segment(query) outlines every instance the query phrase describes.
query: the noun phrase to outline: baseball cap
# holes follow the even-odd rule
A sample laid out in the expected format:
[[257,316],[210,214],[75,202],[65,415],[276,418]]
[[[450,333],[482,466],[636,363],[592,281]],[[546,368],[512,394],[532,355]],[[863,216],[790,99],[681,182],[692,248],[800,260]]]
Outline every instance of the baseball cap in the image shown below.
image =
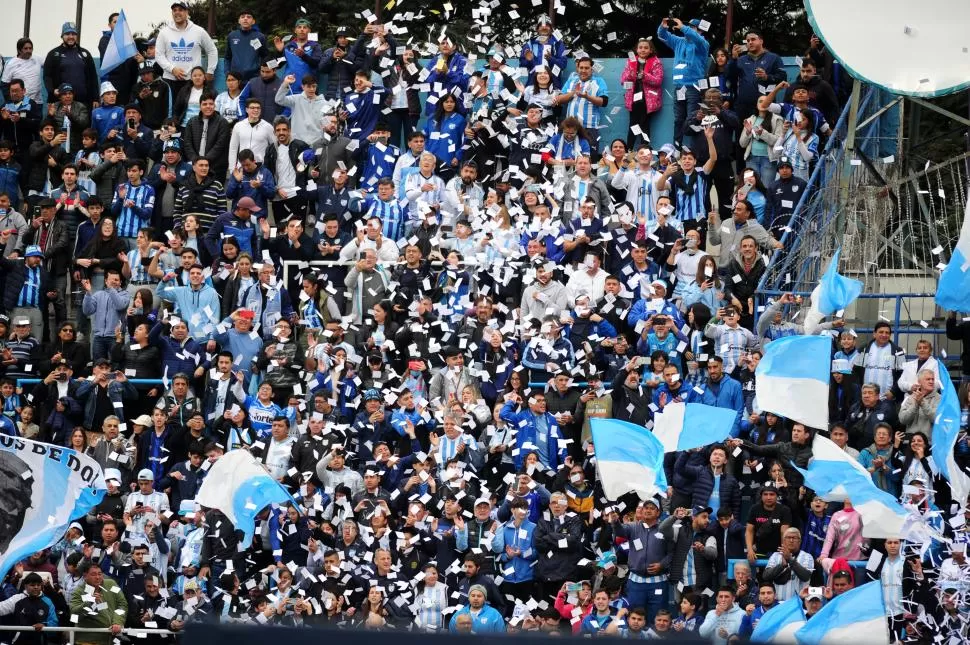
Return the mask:
[[339,26],[336,31],[336,37],[338,37],[347,36],[349,32],[348,28],[343,26]]
[[692,515],[696,516],[706,512],[709,516],[713,512],[713,508],[702,505],[694,505],[692,508]]
[[484,504],[491,505],[491,499],[486,496],[482,496],[475,500],[474,506],[478,506],[480,504]]
[[641,501],[639,504],[640,507],[644,507],[648,504],[652,504],[654,506],[659,510],[661,506],[655,497],[651,497]]
[[138,70],[139,74],[150,73],[154,74],[155,72],[154,63],[147,61],[143,61],[139,66]]
[[778,167],[786,166],[791,168],[793,166],[790,159],[786,157],[782,157],[778,162]]
[[73,86],[68,83],[62,83],[57,89],[58,93],[62,94],[66,92],[74,92]]
[[138,481],[153,481],[154,477],[153,473],[149,468],[144,468],[139,471],[137,477]]
[[120,484],[121,482],[121,474],[119,469],[112,468],[108,468],[104,470],[104,475],[105,481],[114,481]]
[[246,309],[238,310],[238,316],[243,319],[250,320],[254,320],[255,316],[255,312],[251,310]]
[[133,419],[132,424],[144,426],[149,427],[153,425],[152,419],[148,414],[143,414]]
[[761,495],[766,492],[769,492],[777,494],[778,493],[778,489],[772,481],[768,481],[763,484],[760,490]]
[[78,34],[78,28],[74,22],[66,22],[62,24],[62,28],[61,35],[70,34],[68,33]]
[[822,601],[824,600],[824,594],[820,591],[810,591],[806,599],[809,600],[816,599]]
[[44,256],[43,252],[39,246],[35,245],[31,245],[27,247],[25,253],[25,257],[39,257],[43,258]]
[[251,212],[258,212],[262,210],[255,202],[250,196],[245,196],[238,200],[236,207],[248,210]]
[[105,358],[99,358],[94,361],[93,364],[94,367],[106,365],[109,367],[111,366],[111,362],[109,359]]
[[187,500],[181,500],[178,511],[178,516],[185,516],[190,513],[195,513],[199,508],[199,504],[194,500],[191,499]]
[[166,141],[163,145],[163,153],[170,151],[181,152],[182,150],[180,140],[181,139],[173,138]]
[[295,21],[294,26],[307,26],[307,27],[311,26],[311,24],[309,20],[305,18],[300,18]]
[[188,4],[186,0],[175,0],[170,7],[172,9],[179,7],[184,9],[188,9]]

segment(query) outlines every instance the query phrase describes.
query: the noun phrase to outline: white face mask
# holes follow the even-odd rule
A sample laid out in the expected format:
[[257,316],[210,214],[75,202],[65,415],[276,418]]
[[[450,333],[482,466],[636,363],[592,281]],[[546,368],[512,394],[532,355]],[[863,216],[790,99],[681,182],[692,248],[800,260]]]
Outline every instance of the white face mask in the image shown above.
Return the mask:
[[570,475],[569,480],[570,478],[571,483],[576,484],[580,483],[582,480],[582,475],[578,473],[573,473],[575,474]]
[[516,518],[519,519],[523,519],[527,516],[528,512],[528,509],[518,508],[519,509],[514,509],[514,513]]

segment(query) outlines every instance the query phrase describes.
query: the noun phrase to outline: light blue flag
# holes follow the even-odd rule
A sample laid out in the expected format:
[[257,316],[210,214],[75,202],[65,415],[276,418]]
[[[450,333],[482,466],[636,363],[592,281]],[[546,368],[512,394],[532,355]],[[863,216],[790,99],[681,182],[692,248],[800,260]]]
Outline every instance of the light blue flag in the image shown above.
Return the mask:
[[832,257],[827,269],[821,278],[819,284],[817,308],[822,314],[831,315],[847,308],[862,292],[864,286],[861,281],[841,276],[838,271],[841,249],[840,247]]
[[250,547],[254,535],[256,516],[264,509],[272,504],[281,504],[289,502],[299,509],[299,504],[280,483],[275,480],[261,463],[249,451],[238,449],[227,453],[210,468],[195,499],[201,506],[218,509],[226,515],[236,528],[244,532],[242,547]]
[[968,200],[960,235],[957,243],[953,250],[950,260],[939,278],[935,300],[936,304],[949,311],[962,312],[970,311],[970,200]]
[[111,35],[100,64],[102,79],[110,72],[138,53],[137,47],[133,38],[123,9],[122,9]]
[[[848,498],[862,519],[864,537],[880,539],[903,536],[910,530],[906,528],[909,514],[893,495],[878,488],[867,472],[862,472],[840,460],[820,459],[816,457],[811,460],[806,470],[793,466],[803,475],[806,487],[811,489],[824,498]],[[813,455],[817,450],[813,444]]]
[[652,431],[663,445],[665,452],[684,451],[722,441],[732,435],[738,415],[735,410],[715,407],[697,403],[668,403],[661,413],[655,414]]
[[651,498],[668,487],[663,469],[664,447],[656,436],[644,427],[614,419],[594,419],[590,420],[593,443],[600,480],[607,498],[613,500],[633,490],[643,499]]
[[881,583],[874,581],[852,589],[831,599],[794,634],[799,645],[844,645],[848,643],[856,643],[868,645],[889,644],[889,632]]
[[27,556],[56,544],[64,535],[72,521],[83,516],[101,502],[106,492],[106,486],[101,468],[95,460],[86,455],[67,448],[7,435],[0,435],[0,581],[4,578],[10,568]]
[[963,509],[970,494],[970,479],[955,462],[954,451],[961,424],[961,411],[956,391],[945,367],[941,365],[939,371],[940,385],[942,389],[942,397],[937,409],[937,415],[934,421],[931,438],[934,449],[932,457],[939,471],[950,483],[952,497]]
[[758,621],[751,636],[751,641],[761,643],[795,643],[794,633],[805,624],[805,617],[801,597],[795,595],[786,601],[772,608],[763,615]]
[[756,370],[756,398],[761,409],[804,424],[813,428],[828,428],[828,397],[831,363],[831,339],[827,336],[790,336],[775,340],[765,346],[764,355]]

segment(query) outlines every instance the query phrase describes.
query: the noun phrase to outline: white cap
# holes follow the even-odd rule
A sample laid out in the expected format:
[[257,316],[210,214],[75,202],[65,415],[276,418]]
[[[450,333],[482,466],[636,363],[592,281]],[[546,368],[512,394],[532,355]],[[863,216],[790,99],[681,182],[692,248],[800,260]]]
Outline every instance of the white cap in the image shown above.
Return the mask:
[[486,504],[491,505],[491,501],[489,497],[483,496],[481,497],[480,497],[475,501],[474,506],[476,506],[480,504]]
[[154,477],[153,473],[149,468],[144,468],[139,471],[137,476],[137,480],[142,481],[142,480],[153,481]]
[[122,480],[121,474],[119,469],[112,468],[108,468],[104,470],[104,475],[105,481],[114,481],[120,484]]
[[100,86],[100,95],[104,95],[104,94],[109,92],[113,92],[117,93],[117,90],[113,84],[109,81],[103,81]]

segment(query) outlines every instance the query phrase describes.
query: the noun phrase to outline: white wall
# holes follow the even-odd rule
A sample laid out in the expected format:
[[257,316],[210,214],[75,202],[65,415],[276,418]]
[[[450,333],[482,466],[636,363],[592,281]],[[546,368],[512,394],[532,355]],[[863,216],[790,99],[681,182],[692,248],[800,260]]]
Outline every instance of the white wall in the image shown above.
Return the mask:
[[[138,0],[126,3],[120,0],[84,0],[81,34],[81,45],[98,58],[97,46],[103,30],[107,28],[107,18],[110,13],[124,9],[133,34],[140,32],[147,34],[153,25],[171,18],[169,0]],[[75,21],[77,0],[33,0],[31,15],[30,37],[35,46],[35,54],[43,59],[51,49],[60,44],[60,29],[64,22]],[[14,56],[16,40],[23,36],[26,0],[7,0],[1,3],[3,7],[0,11],[0,54],[6,57]]]

